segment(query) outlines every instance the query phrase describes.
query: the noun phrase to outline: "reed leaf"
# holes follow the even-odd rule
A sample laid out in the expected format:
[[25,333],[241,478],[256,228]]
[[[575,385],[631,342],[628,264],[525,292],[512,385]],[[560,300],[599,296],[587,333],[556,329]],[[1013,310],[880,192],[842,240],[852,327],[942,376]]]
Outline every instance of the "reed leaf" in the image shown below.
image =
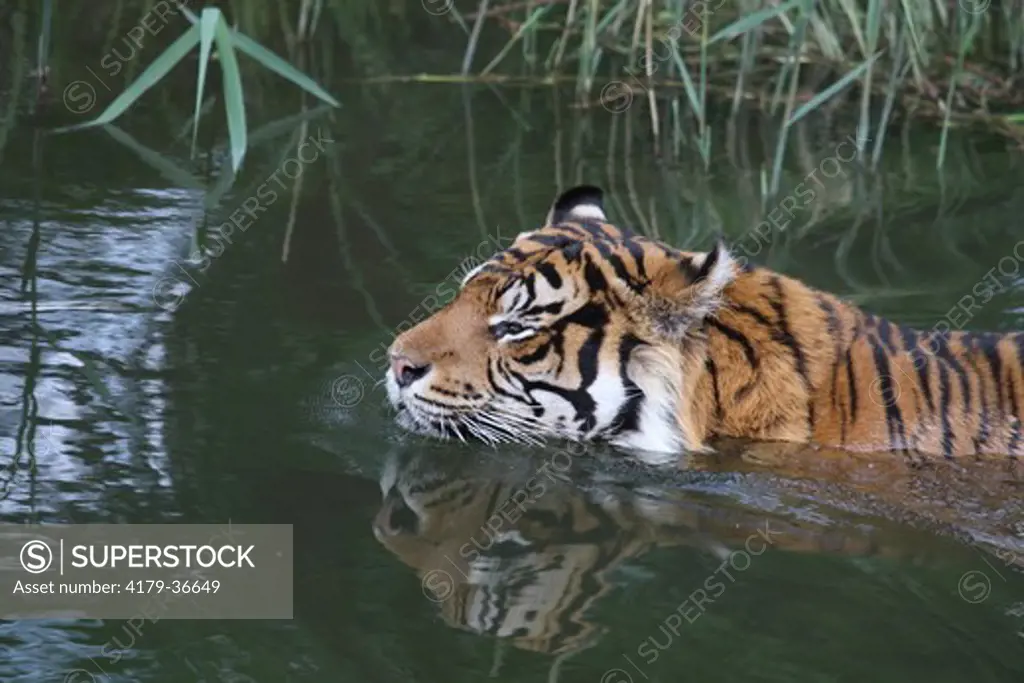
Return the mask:
[[514,35],[499,52],[485,67],[480,73],[482,77],[491,71],[499,64],[518,41],[526,34],[530,33],[533,26],[549,12],[554,5],[544,5],[537,8],[520,27]]
[[[247,147],[247,130],[245,112],[245,105],[237,59],[234,49],[233,35],[238,35],[229,29],[222,17],[217,21],[215,38],[223,74],[223,89],[227,119],[229,138],[231,144],[232,170],[237,173],[243,161]],[[204,10],[204,15],[209,10]],[[213,10],[219,14],[219,10]]]
[[221,17],[219,9],[213,8],[205,8],[202,13],[202,19],[198,26],[200,34],[200,49],[195,106],[194,110],[191,155],[194,159],[201,111],[203,104],[203,98],[207,68],[217,25]]
[[157,171],[174,186],[205,192],[207,187],[194,174],[178,165],[166,156],[140,143],[130,135],[113,124],[103,126],[104,131],[117,141],[131,150],[145,163]]
[[232,40],[235,47],[255,59],[263,66],[277,73],[323,101],[335,107],[341,107],[340,103],[310,78],[277,55],[250,38],[236,31],[232,31]]
[[245,98],[235,49],[246,53],[267,68],[281,75],[335,108],[341,105],[310,78],[256,41],[229,27],[219,8],[204,8],[200,18],[183,6],[181,10],[192,25],[146,68],[97,118],[85,123],[58,128],[53,132],[60,132],[93,126],[109,124],[122,114],[149,89],[158,82],[196,45],[200,45],[196,98],[194,110],[191,152],[194,157],[198,132],[199,119],[203,111],[203,97],[207,70],[212,44],[216,43],[223,79],[223,90],[232,162],[232,174],[237,173],[244,159],[248,145]]
[[176,40],[127,87],[97,118],[84,123],[58,128],[54,132],[60,132],[108,124],[116,119],[171,70],[200,40],[199,28],[194,25]]
[[815,110],[841,90],[857,79],[868,69],[872,66],[881,53],[879,52],[852,70],[807,102],[803,104],[794,111],[787,121],[787,126],[791,126],[808,114]]
[[716,33],[707,41],[708,45],[714,44],[722,40],[729,40],[753,30],[769,20],[783,14],[790,9],[798,5],[803,0],[790,0],[782,4],[754,12],[739,19]]

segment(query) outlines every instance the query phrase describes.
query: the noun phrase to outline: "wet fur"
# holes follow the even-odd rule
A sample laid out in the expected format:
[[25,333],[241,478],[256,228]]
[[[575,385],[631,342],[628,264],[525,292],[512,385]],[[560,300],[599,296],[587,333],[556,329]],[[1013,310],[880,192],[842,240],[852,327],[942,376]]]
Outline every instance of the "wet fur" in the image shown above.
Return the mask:
[[[476,436],[488,441],[528,441],[550,436],[581,440],[600,439],[662,459],[683,451],[705,451],[716,437],[800,443],[858,451],[892,451],[950,456],[1022,454],[1022,420],[1024,405],[1024,334],[918,331],[886,321],[836,297],[771,270],[738,264],[721,242],[707,253],[685,252],[616,227],[605,220],[599,189],[585,186],[568,191],[555,201],[544,228],[520,235],[512,245],[469,274],[458,296],[446,307],[397,338],[391,349],[432,368],[423,382],[400,391],[389,373],[389,393],[405,424],[441,436]],[[528,339],[500,343],[495,337],[495,315],[535,325],[539,332]]]

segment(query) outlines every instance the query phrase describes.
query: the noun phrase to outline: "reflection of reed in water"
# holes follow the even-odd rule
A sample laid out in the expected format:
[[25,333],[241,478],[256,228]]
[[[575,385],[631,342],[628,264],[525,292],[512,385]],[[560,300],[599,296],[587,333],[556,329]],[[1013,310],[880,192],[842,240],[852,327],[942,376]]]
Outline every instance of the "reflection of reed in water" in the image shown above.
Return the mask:
[[681,490],[678,486],[604,481],[582,472],[581,458],[561,478],[540,466],[527,466],[511,457],[492,467],[469,459],[441,459],[435,454],[392,457],[381,480],[383,501],[372,526],[378,540],[420,576],[425,597],[438,605],[445,622],[458,628],[502,638],[519,649],[562,655],[580,650],[597,642],[604,630],[589,611],[611,590],[610,573],[658,547],[690,546],[716,555],[721,567],[743,572],[764,550],[898,558],[919,561],[927,549],[910,546],[917,543],[879,528],[845,527],[816,513],[815,521],[743,507],[730,500]]

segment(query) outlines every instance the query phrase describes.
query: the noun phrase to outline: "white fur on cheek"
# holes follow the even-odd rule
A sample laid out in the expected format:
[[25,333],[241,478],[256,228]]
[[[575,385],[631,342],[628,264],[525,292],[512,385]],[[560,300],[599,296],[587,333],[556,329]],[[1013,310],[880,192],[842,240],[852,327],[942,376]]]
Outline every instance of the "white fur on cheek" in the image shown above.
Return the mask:
[[593,399],[595,404],[595,431],[610,426],[617,416],[620,409],[628,399],[627,392],[616,367],[612,372],[604,372],[599,370],[594,382],[588,387],[587,391]]
[[681,379],[679,371],[681,363],[677,352],[655,348],[638,350],[630,361],[629,376],[643,391],[645,395],[638,421],[638,430],[620,435],[612,441],[613,445],[639,452],[637,457],[651,464],[664,464],[674,461],[686,447],[686,439],[679,429],[677,414]]

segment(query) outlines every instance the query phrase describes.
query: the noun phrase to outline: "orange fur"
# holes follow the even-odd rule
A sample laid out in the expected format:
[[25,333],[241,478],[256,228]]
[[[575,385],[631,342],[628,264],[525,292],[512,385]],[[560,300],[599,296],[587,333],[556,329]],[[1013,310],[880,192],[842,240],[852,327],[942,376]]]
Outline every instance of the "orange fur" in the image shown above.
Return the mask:
[[[521,236],[470,277],[453,303],[397,338],[390,352],[430,374],[412,390],[398,390],[389,372],[389,391],[395,404],[414,413],[411,422],[464,436],[454,424],[470,424],[463,431],[490,440],[522,440],[545,435],[605,439],[624,447],[663,451],[703,451],[718,437],[801,443],[858,451],[895,451],[945,455],[1016,455],[1024,452],[1024,334],[921,332],[893,324],[797,280],[765,269],[739,266],[721,243],[709,253],[684,252],[607,224],[597,203],[574,209],[572,191],[559,200],[546,227]],[[535,332],[527,338],[499,338],[492,322],[495,316],[523,321]],[[660,419],[669,405],[675,416]]]
[[[1022,452],[1020,412],[1024,402],[1021,350],[1024,336],[956,332],[949,335],[927,334],[887,322],[829,294],[814,290],[802,282],[762,269],[741,274],[726,292],[727,302],[716,316],[709,335],[707,356],[717,371],[717,400],[711,372],[688,407],[700,414],[719,415],[710,429],[715,435],[816,444],[863,451],[898,450],[947,455],[1011,454]],[[753,364],[744,356],[742,344],[721,331],[725,326],[742,334],[755,350]]]

